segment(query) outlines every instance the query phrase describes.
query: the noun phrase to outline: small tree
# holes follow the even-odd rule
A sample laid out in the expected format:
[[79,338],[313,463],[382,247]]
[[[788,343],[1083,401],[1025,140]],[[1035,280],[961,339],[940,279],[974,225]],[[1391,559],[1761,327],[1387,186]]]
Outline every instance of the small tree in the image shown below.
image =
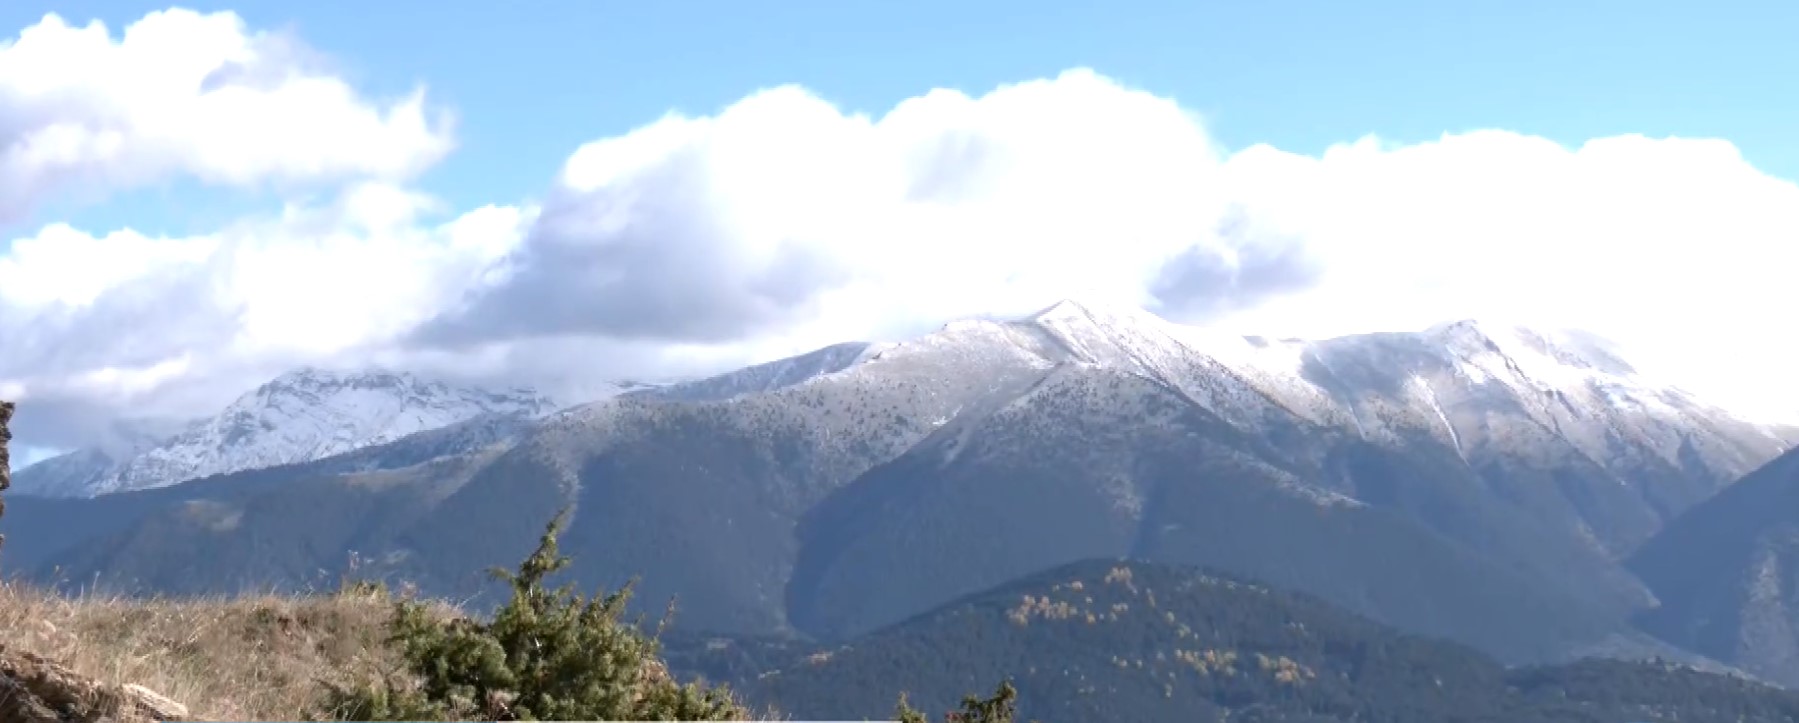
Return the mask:
[[713,721],[746,719],[746,712],[722,686],[680,685],[672,679],[660,658],[658,641],[622,619],[634,585],[609,594],[584,598],[569,585],[554,590],[544,587],[545,580],[570,562],[558,552],[557,537],[567,517],[563,512],[548,525],[535,551],[513,572],[493,571],[510,585],[513,595],[488,623],[465,618],[445,619],[413,599],[397,600],[391,641],[399,647],[406,674],[388,677],[378,685],[334,689],[331,712],[341,720],[375,721],[460,720],[513,721],[538,720],[654,720]]
[[[983,699],[970,695],[964,697],[960,710],[947,712],[944,717],[945,723],[1013,723],[1016,716],[1016,690],[1008,680],[1001,683],[992,697]],[[895,717],[902,723],[928,723],[928,717],[910,706],[906,697],[902,695]]]

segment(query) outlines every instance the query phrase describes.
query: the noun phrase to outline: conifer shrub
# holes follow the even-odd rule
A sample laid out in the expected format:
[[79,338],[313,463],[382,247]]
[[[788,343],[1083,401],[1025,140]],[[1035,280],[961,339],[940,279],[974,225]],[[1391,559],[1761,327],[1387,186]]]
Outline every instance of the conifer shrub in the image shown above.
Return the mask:
[[[959,710],[947,712],[944,717],[945,723],[1014,723],[1016,715],[1016,690],[1008,680],[1000,684],[994,695],[988,698],[981,698],[971,695],[965,696]],[[906,698],[902,695],[895,717],[902,723],[928,723],[928,717],[910,706]]]
[[748,714],[724,686],[676,683],[659,658],[659,641],[624,616],[634,586],[585,598],[570,585],[551,589],[545,580],[568,565],[569,559],[558,553],[557,537],[567,519],[564,512],[549,523],[536,550],[513,571],[495,570],[494,575],[510,584],[511,596],[488,623],[465,617],[446,618],[407,596],[395,601],[390,642],[402,653],[403,669],[389,673],[381,682],[332,687],[328,711],[337,720],[373,721],[468,720],[491,721],[567,720],[640,720],[719,721],[748,719]]

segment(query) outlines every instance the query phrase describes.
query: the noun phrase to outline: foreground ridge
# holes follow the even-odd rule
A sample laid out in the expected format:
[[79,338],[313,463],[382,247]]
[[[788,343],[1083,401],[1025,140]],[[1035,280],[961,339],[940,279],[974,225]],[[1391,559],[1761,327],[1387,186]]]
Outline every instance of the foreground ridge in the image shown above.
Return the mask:
[[108,685],[79,674],[62,665],[30,652],[12,651],[0,643],[0,720],[9,723],[60,723],[64,721],[109,719],[118,723],[136,723],[142,721],[180,721],[188,719],[189,713],[185,706],[142,686],[131,684],[119,686]]
[[[82,675],[41,655],[10,648],[6,642],[0,642],[0,723],[58,723],[62,721],[109,719],[123,723],[136,723],[140,721],[178,721],[188,719],[188,708],[162,695],[137,684],[110,685]],[[0,493],[10,487],[9,424],[16,408],[12,402],[0,401]],[[4,517],[4,499],[0,497],[0,517]],[[9,605],[7,611],[16,611],[18,607]],[[0,601],[10,596],[0,595]]]

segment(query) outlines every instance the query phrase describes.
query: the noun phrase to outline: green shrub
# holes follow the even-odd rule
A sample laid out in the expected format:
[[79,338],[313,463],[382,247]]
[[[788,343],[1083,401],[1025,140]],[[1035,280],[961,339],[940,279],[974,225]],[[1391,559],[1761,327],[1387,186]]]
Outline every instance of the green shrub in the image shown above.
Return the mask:
[[749,716],[725,688],[675,683],[660,659],[658,641],[622,618],[633,587],[585,599],[570,586],[551,590],[543,583],[570,562],[558,553],[557,537],[567,517],[560,513],[547,527],[536,550],[513,573],[497,569],[493,574],[509,583],[513,595],[489,622],[436,615],[429,606],[406,597],[396,601],[391,642],[401,650],[406,669],[378,684],[333,688],[330,713],[340,720],[375,721],[462,720],[670,720],[697,721],[743,720]]
[[[946,713],[944,717],[945,723],[1013,723],[1016,715],[1016,691],[1010,682],[1002,682],[992,697],[983,699],[971,695],[964,697],[960,710]],[[895,717],[902,723],[928,723],[927,716],[911,707],[902,695]]]

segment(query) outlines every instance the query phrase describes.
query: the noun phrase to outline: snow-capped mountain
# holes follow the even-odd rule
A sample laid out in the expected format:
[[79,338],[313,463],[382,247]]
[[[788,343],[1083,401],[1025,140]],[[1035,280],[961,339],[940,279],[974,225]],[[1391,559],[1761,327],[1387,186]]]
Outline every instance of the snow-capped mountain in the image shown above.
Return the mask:
[[[1454,596],[1487,579],[1495,596],[1604,617],[1639,603],[1645,595],[1611,562],[1673,515],[1787,444],[1787,432],[1750,425],[1639,375],[1592,338],[1475,323],[1317,341],[1275,341],[1184,327],[1139,310],[1065,302],[1013,321],[963,320],[919,338],[844,354],[827,366],[802,356],[770,368],[807,370],[803,381],[777,390],[712,396],[724,402],[676,406],[627,397],[570,410],[523,443],[543,484],[647,500],[679,485],[681,501],[729,490],[735,497],[716,513],[775,540],[787,532],[776,522],[803,515],[801,546],[818,556],[785,563],[776,550],[727,569],[775,570],[751,587],[840,603],[836,608],[787,609],[787,623],[837,632],[887,624],[928,602],[1015,571],[1052,563],[1055,554],[1096,555],[1159,550],[1189,562],[1241,564],[1247,574],[1270,575],[1398,619],[1431,617],[1404,600],[1435,598],[1459,620],[1490,620],[1491,610]],[[589,516],[595,549],[606,549],[622,570],[650,563],[629,555],[631,519]],[[977,565],[955,556],[974,542],[924,543],[963,528],[1007,541]],[[455,518],[468,519],[515,490],[513,478],[494,476]],[[1373,570],[1363,553],[1396,568],[1430,572],[1365,588],[1351,569]],[[1014,526],[959,515],[1005,508]],[[1520,589],[1566,592],[1578,605],[1534,598]],[[695,559],[696,579],[712,579],[728,570]],[[930,570],[942,583],[899,577],[909,569]],[[1434,633],[1477,630],[1443,617]],[[743,605],[782,623],[746,593]]]
[[[954,429],[958,419],[1012,403],[1025,385],[1060,367],[1111,369],[1151,379],[1251,436],[1280,447],[1321,434],[1359,438],[1401,454],[1438,456],[1457,465],[1489,495],[1584,537],[1597,554],[1618,557],[1659,529],[1663,523],[1799,441],[1799,430],[1753,423],[1638,373],[1602,340],[1585,333],[1535,330],[1488,322],[1460,321],[1411,332],[1365,334],[1315,341],[1262,339],[1182,326],[1142,310],[1066,301],[1015,321],[962,320],[920,338],[884,345],[840,345],[760,368],[793,373],[784,392],[760,393],[738,373],[713,380],[731,392],[701,395],[713,399],[732,397],[751,408],[791,400],[807,426],[829,430],[827,448],[886,450],[877,459],[908,449],[933,431]],[[604,404],[581,410],[572,419],[591,417],[574,435],[610,427],[614,407]],[[1303,489],[1321,499],[1370,494],[1360,489]]]
[[[734,399],[751,408],[794,400],[806,426],[829,430],[827,448],[863,445],[895,455],[966,415],[990,413],[1050,370],[1068,365],[1115,370],[1154,380],[1245,433],[1277,445],[1317,432],[1355,437],[1407,454],[1441,455],[1481,479],[1486,491],[1578,530],[1608,557],[1621,554],[1653,533],[1662,523],[1793,445],[1799,430],[1752,423],[1639,373],[1600,338],[1583,332],[1535,330],[1491,322],[1459,321],[1410,332],[1375,333],[1312,341],[1247,337],[1174,324],[1141,309],[1065,301],[1013,322],[978,319],[951,322],[935,333],[893,344],[845,344],[645,395],[681,399]],[[576,438],[609,427],[615,405],[601,404],[574,412]],[[1356,491],[1317,489],[1320,500]]]
[[[1472,466],[1494,454],[1548,459],[1567,451],[1619,477],[1619,484],[1637,484],[1644,464],[1687,471],[1719,486],[1759,466],[1799,441],[1799,429],[1753,423],[1669,385],[1642,376],[1602,339],[1586,332],[1538,330],[1473,320],[1445,323],[1420,331],[1363,334],[1323,340],[1273,340],[1216,332],[1172,323],[1144,310],[1068,300],[1016,321],[964,320],[949,323],[936,333],[893,344],[846,343],[703,380],[670,386],[649,395],[677,399],[723,399],[784,388],[883,387],[916,376],[953,376],[974,388],[1007,386],[982,382],[1025,368],[1044,370],[1069,363],[1121,370],[1163,383],[1245,431],[1258,434],[1294,418],[1395,447],[1432,439]],[[1656,492],[1663,516],[1717,491],[1708,489]],[[930,404],[903,408],[901,416],[930,415],[927,424],[941,426],[964,410],[955,407],[935,411]]]
[[119,463],[99,447],[79,449],[42,460],[14,472],[13,494],[53,497],[79,495],[83,489],[109,474]]
[[1209,409],[1242,425],[1253,426],[1271,403],[1312,422],[1349,429],[1366,438],[1396,440],[1420,433],[1439,439],[1465,457],[1481,445],[1507,443],[1510,436],[1531,433],[1518,425],[1556,436],[1600,464],[1616,460],[1621,445],[1638,445],[1669,464],[1682,465],[1683,455],[1698,455],[1709,463],[1746,472],[1790,447],[1795,430],[1747,422],[1675,387],[1642,377],[1599,337],[1580,331],[1544,331],[1466,319],[1415,332],[1363,334],[1318,341],[1272,340],[1213,333],[1168,322],[1145,311],[1063,302],[1020,322],[1045,336],[1062,358],[1128,370],[1175,386]]
[[[1406,402],[1407,413],[1396,415],[1363,402],[1347,405],[1356,422],[1388,434],[1422,427],[1466,457],[1491,444],[1513,447],[1545,435],[1564,442],[1608,469],[1618,463],[1655,461],[1679,468],[1698,464],[1730,472],[1718,482],[1727,482],[1785,451],[1792,443],[1792,430],[1751,423],[1673,386],[1642,377],[1601,340],[1583,332],[1551,332],[1464,320],[1411,334],[1384,334],[1333,340],[1313,346],[1307,358],[1319,363],[1313,378],[1325,387],[1356,388],[1377,377],[1389,383],[1402,376],[1407,385],[1393,389],[1388,396]],[[1649,459],[1631,460],[1629,454],[1646,453]]]
[[[57,475],[59,484],[32,484],[31,493],[49,496],[88,496],[161,487],[192,479],[231,472],[319,460],[484,416],[538,418],[557,409],[551,400],[527,388],[495,391],[451,385],[395,371],[341,372],[307,368],[285,374],[240,397],[215,417],[195,422],[178,435],[109,466],[101,474]],[[88,449],[38,464],[48,472],[75,467],[74,461],[92,462],[105,456]]]
[[168,418],[131,418],[114,421],[91,446],[42,460],[19,470],[15,475],[13,488],[16,493],[41,496],[63,496],[70,490],[80,490],[106,476],[123,462],[171,440],[192,425],[194,421]]
[[[1126,371],[1161,382],[1245,432],[1264,437],[1297,419],[1399,450],[1437,445],[1480,474],[1496,494],[1543,503],[1544,514],[1564,515],[1609,554],[1620,554],[1653,533],[1664,521],[1789,448],[1799,437],[1799,430],[1749,422],[1671,386],[1641,376],[1597,337],[1581,332],[1551,332],[1476,321],[1453,322],[1414,332],[1364,334],[1318,341],[1274,340],[1217,333],[1171,323],[1144,311],[1065,301],[1016,322],[957,321],[935,335],[898,345],[852,373],[874,370],[881,360],[947,344],[991,356],[997,344],[1037,357],[1043,365],[1084,364]],[[980,361],[961,373],[977,375]]]

